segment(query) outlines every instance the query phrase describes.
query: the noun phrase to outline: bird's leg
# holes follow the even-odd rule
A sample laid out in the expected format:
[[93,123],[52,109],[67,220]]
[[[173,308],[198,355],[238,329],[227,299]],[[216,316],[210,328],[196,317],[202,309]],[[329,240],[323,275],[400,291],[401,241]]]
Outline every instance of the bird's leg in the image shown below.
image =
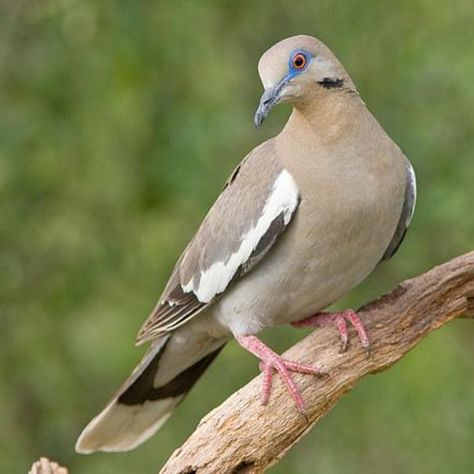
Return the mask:
[[294,327],[323,327],[332,324],[336,324],[340,335],[341,341],[340,352],[344,352],[347,350],[348,342],[348,334],[347,321],[353,326],[357,333],[360,341],[368,356],[370,355],[370,342],[363,323],[355,311],[349,309],[338,313],[327,312],[322,312],[301,320],[291,323]]
[[317,375],[324,375],[320,370],[314,367],[304,365],[284,359],[272,350],[255,336],[250,335],[236,337],[237,342],[244,348],[260,359],[260,369],[263,374],[262,392],[261,399],[262,404],[266,405],[269,399],[272,387],[273,371],[276,370],[279,374],[291,395],[299,411],[304,413],[305,407],[304,402],[300,392],[293,379],[291,372],[296,372]]

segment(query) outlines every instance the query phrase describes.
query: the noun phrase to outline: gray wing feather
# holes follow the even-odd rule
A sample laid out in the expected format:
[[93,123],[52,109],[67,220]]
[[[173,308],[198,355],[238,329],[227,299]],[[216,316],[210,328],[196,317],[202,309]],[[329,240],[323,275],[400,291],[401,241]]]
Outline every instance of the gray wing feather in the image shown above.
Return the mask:
[[399,221],[394,234],[381,260],[382,261],[389,259],[394,255],[400,246],[405,236],[413,216],[416,202],[416,178],[414,170],[409,160],[405,158],[406,178],[406,184],[405,197]]
[[138,343],[155,338],[168,333],[185,323],[212,303],[235,281],[257,265],[288,225],[297,208],[299,201],[299,193],[291,177],[280,181],[279,189],[274,189],[280,178],[289,176],[274,153],[273,144],[271,140],[252,151],[232,174],[219,197],[207,215],[198,231],[181,256],[176,265],[160,300],[140,330],[138,336]]

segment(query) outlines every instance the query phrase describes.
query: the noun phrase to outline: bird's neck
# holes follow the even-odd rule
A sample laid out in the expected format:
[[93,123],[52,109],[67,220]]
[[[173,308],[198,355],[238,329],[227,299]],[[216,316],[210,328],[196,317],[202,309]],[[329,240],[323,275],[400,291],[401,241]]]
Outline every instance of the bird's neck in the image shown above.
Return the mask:
[[295,105],[292,113],[282,133],[294,137],[305,136],[322,143],[332,142],[348,136],[361,127],[372,126],[373,118],[356,92],[341,91],[336,93],[328,93],[319,95],[306,102]]

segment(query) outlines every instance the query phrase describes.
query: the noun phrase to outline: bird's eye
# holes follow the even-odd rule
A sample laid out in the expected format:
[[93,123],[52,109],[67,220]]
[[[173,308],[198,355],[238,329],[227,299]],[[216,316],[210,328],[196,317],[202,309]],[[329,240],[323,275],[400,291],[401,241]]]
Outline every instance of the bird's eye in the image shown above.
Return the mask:
[[298,70],[302,69],[306,66],[307,62],[306,56],[302,53],[297,53],[293,56],[292,63],[293,67]]

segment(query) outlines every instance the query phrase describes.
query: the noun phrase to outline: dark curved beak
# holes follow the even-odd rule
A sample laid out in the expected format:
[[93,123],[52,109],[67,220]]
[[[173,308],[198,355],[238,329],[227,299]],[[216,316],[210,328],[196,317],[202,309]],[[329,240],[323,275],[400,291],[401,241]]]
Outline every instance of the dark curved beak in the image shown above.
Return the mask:
[[263,122],[268,115],[272,108],[280,101],[281,97],[281,92],[288,82],[289,78],[285,77],[275,86],[271,88],[266,89],[261,97],[254,119],[255,126],[258,128]]

